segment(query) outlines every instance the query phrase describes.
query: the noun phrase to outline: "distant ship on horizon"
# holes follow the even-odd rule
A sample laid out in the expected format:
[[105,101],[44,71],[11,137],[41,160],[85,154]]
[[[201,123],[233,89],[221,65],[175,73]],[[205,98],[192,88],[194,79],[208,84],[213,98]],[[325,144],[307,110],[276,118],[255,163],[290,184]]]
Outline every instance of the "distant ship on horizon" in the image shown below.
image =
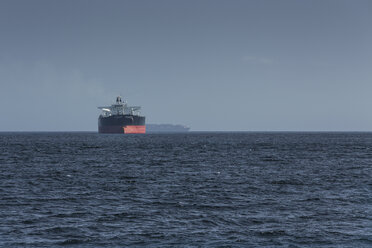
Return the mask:
[[147,124],[146,126],[148,134],[149,133],[180,133],[189,132],[190,129],[191,128],[184,125],[176,124]]
[[103,111],[98,118],[98,133],[122,133],[127,134],[132,133],[146,133],[145,116],[141,116],[139,112],[141,108],[140,106],[128,106],[126,102],[123,102],[120,96],[118,96],[115,103],[110,106],[97,107]]

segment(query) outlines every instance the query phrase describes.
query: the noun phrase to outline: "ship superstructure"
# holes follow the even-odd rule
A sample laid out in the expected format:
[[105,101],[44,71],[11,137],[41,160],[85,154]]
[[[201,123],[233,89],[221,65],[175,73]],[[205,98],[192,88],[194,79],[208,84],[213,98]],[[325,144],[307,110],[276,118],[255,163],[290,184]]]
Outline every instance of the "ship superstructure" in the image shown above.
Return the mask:
[[130,106],[118,96],[115,103],[110,106],[97,107],[102,110],[102,112],[98,119],[98,132],[101,133],[146,133],[145,117],[140,115],[141,106]]

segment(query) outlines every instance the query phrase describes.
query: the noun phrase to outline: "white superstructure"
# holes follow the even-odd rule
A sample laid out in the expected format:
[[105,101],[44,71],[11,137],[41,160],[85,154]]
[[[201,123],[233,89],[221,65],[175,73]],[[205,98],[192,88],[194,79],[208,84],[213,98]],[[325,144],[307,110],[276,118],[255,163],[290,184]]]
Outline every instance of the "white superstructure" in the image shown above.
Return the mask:
[[135,115],[139,116],[141,107],[139,106],[128,106],[125,100],[124,103],[119,95],[116,99],[116,102],[110,106],[106,106],[100,107],[97,108],[102,110],[102,114],[100,114],[104,117],[107,117],[113,115]]

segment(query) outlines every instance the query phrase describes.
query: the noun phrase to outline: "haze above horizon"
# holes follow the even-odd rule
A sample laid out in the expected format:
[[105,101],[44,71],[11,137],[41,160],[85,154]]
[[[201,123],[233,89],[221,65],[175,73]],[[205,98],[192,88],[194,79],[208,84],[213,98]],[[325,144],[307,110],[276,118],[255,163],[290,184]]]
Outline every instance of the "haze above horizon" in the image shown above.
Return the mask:
[[113,103],[117,95],[122,95],[130,105],[140,105],[148,123],[167,123],[188,125],[195,131],[372,131],[372,96],[372,2],[367,0],[347,1],[343,0],[283,1],[266,0],[246,1],[195,0],[185,1],[124,1],[114,0],[106,1],[84,0],[48,1],[2,0],[0,4],[0,105],[0,131],[97,131],[97,119],[100,112],[96,107]]

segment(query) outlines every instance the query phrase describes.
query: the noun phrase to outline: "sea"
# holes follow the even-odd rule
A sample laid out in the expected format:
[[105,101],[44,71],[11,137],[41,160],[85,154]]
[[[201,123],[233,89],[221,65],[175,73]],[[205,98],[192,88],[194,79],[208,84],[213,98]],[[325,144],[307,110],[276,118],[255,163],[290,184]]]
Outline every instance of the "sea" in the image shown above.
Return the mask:
[[118,135],[84,132],[26,133],[22,132],[10,133],[1,132],[0,137],[0,247],[236,247],[372,247],[372,133],[300,132],[197,132],[173,134]]

